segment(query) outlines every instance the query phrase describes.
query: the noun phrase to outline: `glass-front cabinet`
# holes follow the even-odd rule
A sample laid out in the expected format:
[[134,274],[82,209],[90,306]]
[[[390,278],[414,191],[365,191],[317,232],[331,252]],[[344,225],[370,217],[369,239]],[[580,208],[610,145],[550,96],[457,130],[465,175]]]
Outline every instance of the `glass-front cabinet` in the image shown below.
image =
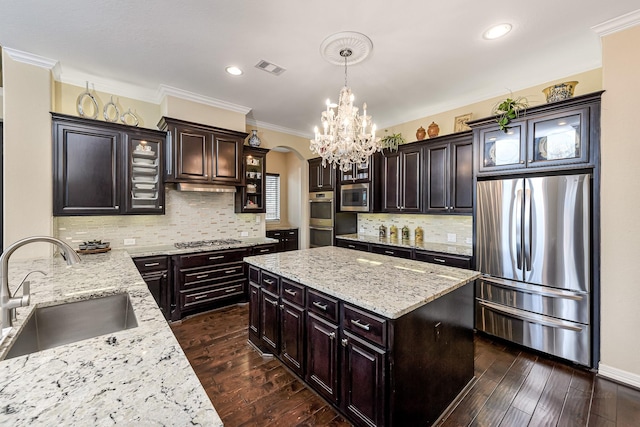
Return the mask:
[[479,131],[478,138],[480,144],[479,157],[479,173],[526,168],[550,168],[579,163],[589,163],[589,157],[589,108],[582,108],[563,112],[526,119],[526,117],[510,123],[506,132],[494,127],[483,128]]
[[245,185],[241,187],[236,194],[235,211],[239,213],[265,213],[265,208],[266,170],[265,161],[268,150],[253,147],[243,146],[243,167],[244,181]]
[[164,189],[162,177],[162,165],[161,152],[163,140],[152,135],[135,134],[127,136],[127,159],[128,175],[127,184],[126,211],[132,213],[155,213],[164,211]]
[[371,179],[371,166],[373,159],[369,159],[371,160],[367,163],[357,164],[352,165],[352,169],[346,172],[342,171],[340,173],[340,182],[345,184],[359,182],[369,182]]

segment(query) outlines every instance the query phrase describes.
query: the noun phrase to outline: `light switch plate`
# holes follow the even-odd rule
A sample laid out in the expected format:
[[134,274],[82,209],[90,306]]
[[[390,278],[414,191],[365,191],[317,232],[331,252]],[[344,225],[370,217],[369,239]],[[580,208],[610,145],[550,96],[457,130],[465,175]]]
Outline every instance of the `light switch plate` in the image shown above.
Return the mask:
[[124,245],[134,245],[136,244],[136,240],[132,238],[128,239],[124,239]]
[[257,215],[255,217],[255,221],[258,225],[261,222],[260,217],[261,216]]
[[447,241],[450,242],[456,242],[456,238],[457,238],[456,234],[452,233],[448,233],[447,236]]
[[241,237],[248,237],[248,232],[246,231],[244,231],[240,233]]

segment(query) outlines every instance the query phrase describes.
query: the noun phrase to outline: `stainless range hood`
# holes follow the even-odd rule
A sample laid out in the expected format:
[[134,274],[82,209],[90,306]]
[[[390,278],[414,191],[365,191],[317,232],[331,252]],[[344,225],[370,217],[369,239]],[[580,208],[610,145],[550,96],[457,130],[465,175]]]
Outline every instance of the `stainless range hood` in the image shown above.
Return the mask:
[[184,183],[176,183],[176,191],[187,192],[203,192],[226,193],[234,193],[238,190],[233,186],[220,185],[216,184]]

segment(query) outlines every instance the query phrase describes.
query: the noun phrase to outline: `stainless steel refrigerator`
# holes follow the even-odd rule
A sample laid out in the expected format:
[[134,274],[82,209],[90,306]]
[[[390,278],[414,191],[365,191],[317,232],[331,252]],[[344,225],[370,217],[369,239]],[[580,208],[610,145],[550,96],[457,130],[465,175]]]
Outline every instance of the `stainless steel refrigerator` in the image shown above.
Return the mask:
[[477,182],[476,250],[477,256],[477,267],[484,275],[476,284],[476,326],[478,330],[587,366],[592,366],[591,311],[590,301],[591,283],[591,175],[583,174],[482,181]]

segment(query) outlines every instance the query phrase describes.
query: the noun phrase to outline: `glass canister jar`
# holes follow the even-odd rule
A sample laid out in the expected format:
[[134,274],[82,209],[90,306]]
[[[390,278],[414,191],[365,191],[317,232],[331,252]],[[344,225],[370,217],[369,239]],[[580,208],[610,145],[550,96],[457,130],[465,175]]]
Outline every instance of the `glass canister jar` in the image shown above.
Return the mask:
[[382,225],[380,225],[379,230],[379,238],[386,238],[387,233],[387,229],[386,226]]
[[390,229],[389,235],[390,239],[397,239],[398,235],[397,228],[395,225],[391,225],[389,231]]
[[409,240],[409,237],[410,233],[409,229],[406,225],[402,227],[402,239],[405,240]]
[[422,228],[418,226],[415,230],[415,240],[416,244],[423,243],[424,235],[423,229]]

